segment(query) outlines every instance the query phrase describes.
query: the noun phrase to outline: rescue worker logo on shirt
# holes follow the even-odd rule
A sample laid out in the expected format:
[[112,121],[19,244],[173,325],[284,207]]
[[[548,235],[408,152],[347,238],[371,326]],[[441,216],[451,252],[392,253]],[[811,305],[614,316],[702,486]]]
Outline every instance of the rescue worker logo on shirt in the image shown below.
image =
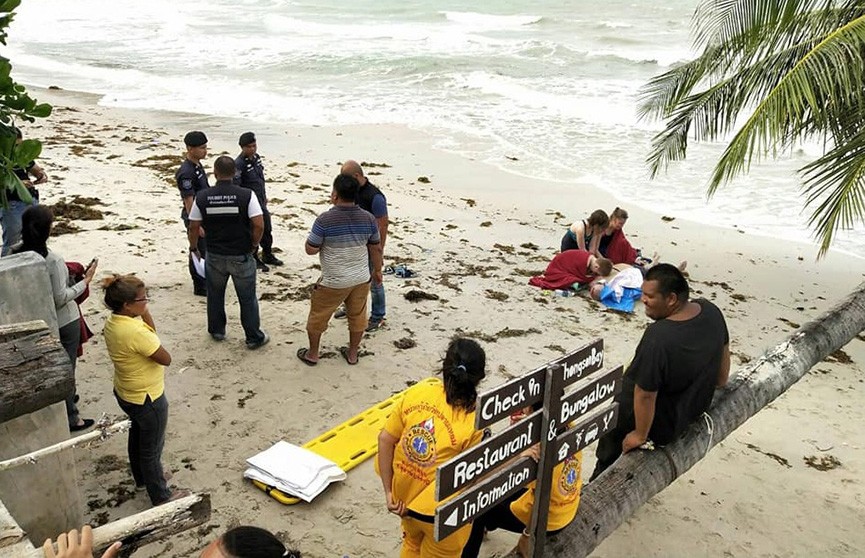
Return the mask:
[[427,467],[435,463],[436,445],[434,419],[432,417],[409,429],[403,439],[403,449],[408,459],[412,462],[423,467]]
[[575,456],[571,456],[565,460],[560,478],[559,487],[560,493],[564,496],[573,496],[577,494],[579,487],[581,476],[581,460]]

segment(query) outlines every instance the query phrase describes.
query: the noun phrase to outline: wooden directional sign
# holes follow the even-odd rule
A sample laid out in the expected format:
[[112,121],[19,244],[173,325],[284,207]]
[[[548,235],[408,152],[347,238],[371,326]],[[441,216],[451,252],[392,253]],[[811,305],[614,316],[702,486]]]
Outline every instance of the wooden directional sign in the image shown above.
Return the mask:
[[600,338],[529,373],[482,394],[478,396],[475,428],[481,429],[500,420],[515,411],[542,401],[546,377],[546,371],[549,366],[561,365],[562,388],[578,381],[588,375],[601,369],[603,365],[604,349],[603,340]]
[[623,365],[599,375],[588,378],[574,391],[562,397],[560,410],[557,414],[558,424],[563,425],[578,419],[607,401],[622,390]]
[[449,501],[442,504],[435,510],[434,533],[435,541],[440,541],[471,521],[480,514],[489,510],[535,479],[537,474],[537,464],[532,458],[521,458],[494,475]]
[[615,402],[612,406],[606,407],[593,413],[573,428],[557,437],[556,443],[553,447],[556,453],[556,463],[562,462],[569,456],[598,440],[601,436],[613,429],[616,425],[618,417],[619,404]]
[[480,478],[494,469],[516,457],[519,453],[540,441],[541,412],[537,411],[504,431],[453,458],[439,467],[436,472],[436,500],[440,501],[459,491],[464,486]]

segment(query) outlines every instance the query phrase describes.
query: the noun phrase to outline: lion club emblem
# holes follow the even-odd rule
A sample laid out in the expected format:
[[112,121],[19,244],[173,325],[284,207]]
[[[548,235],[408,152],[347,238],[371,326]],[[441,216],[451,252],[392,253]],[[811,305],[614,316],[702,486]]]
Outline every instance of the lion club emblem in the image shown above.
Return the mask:
[[559,484],[560,493],[566,497],[572,497],[576,495],[580,484],[581,466],[581,461],[578,457],[570,456],[564,463]]
[[426,467],[435,464],[435,446],[436,446],[434,421],[432,417],[412,427],[403,438],[403,448],[405,453],[409,460],[418,465]]

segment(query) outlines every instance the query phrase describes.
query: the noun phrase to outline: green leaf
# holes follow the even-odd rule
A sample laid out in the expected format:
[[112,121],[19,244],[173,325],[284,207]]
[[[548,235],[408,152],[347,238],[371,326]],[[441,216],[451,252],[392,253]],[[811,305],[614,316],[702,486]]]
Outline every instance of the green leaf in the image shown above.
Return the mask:
[[21,0],[2,0],[0,3],[0,12],[11,12],[21,4]]
[[22,182],[12,170],[8,168],[4,169],[3,178],[4,190],[15,190],[20,200],[26,203],[31,203],[33,198],[29,191]]
[[52,106],[46,103],[38,104],[30,110],[28,111],[31,116],[39,118],[43,118],[47,117],[51,114],[52,110]]
[[15,147],[15,150],[13,160],[16,167],[25,168],[41,154],[42,146],[38,140],[31,139],[23,140],[23,141]]

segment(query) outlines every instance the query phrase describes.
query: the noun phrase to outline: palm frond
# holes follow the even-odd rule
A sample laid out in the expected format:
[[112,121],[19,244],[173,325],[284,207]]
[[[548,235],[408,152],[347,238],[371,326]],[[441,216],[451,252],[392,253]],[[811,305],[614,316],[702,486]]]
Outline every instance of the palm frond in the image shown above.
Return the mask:
[[806,197],[805,208],[816,205],[808,220],[809,226],[813,228],[815,239],[820,242],[819,256],[823,256],[828,250],[836,233],[840,229],[852,228],[857,221],[861,222],[865,213],[865,128],[861,127],[865,122],[860,122],[860,132],[854,137],[850,137],[842,144],[838,145],[816,160],[799,170],[805,178],[804,190]]
[[800,127],[806,115],[810,111],[816,125],[820,126],[832,119],[831,110],[838,106],[862,104],[865,88],[865,15],[836,30],[809,52],[788,72],[779,80],[778,84],[760,103],[731,141],[716,166],[709,184],[709,195],[713,194],[721,184],[730,180],[748,168],[752,157],[769,149],[782,139],[789,136],[790,127]]

